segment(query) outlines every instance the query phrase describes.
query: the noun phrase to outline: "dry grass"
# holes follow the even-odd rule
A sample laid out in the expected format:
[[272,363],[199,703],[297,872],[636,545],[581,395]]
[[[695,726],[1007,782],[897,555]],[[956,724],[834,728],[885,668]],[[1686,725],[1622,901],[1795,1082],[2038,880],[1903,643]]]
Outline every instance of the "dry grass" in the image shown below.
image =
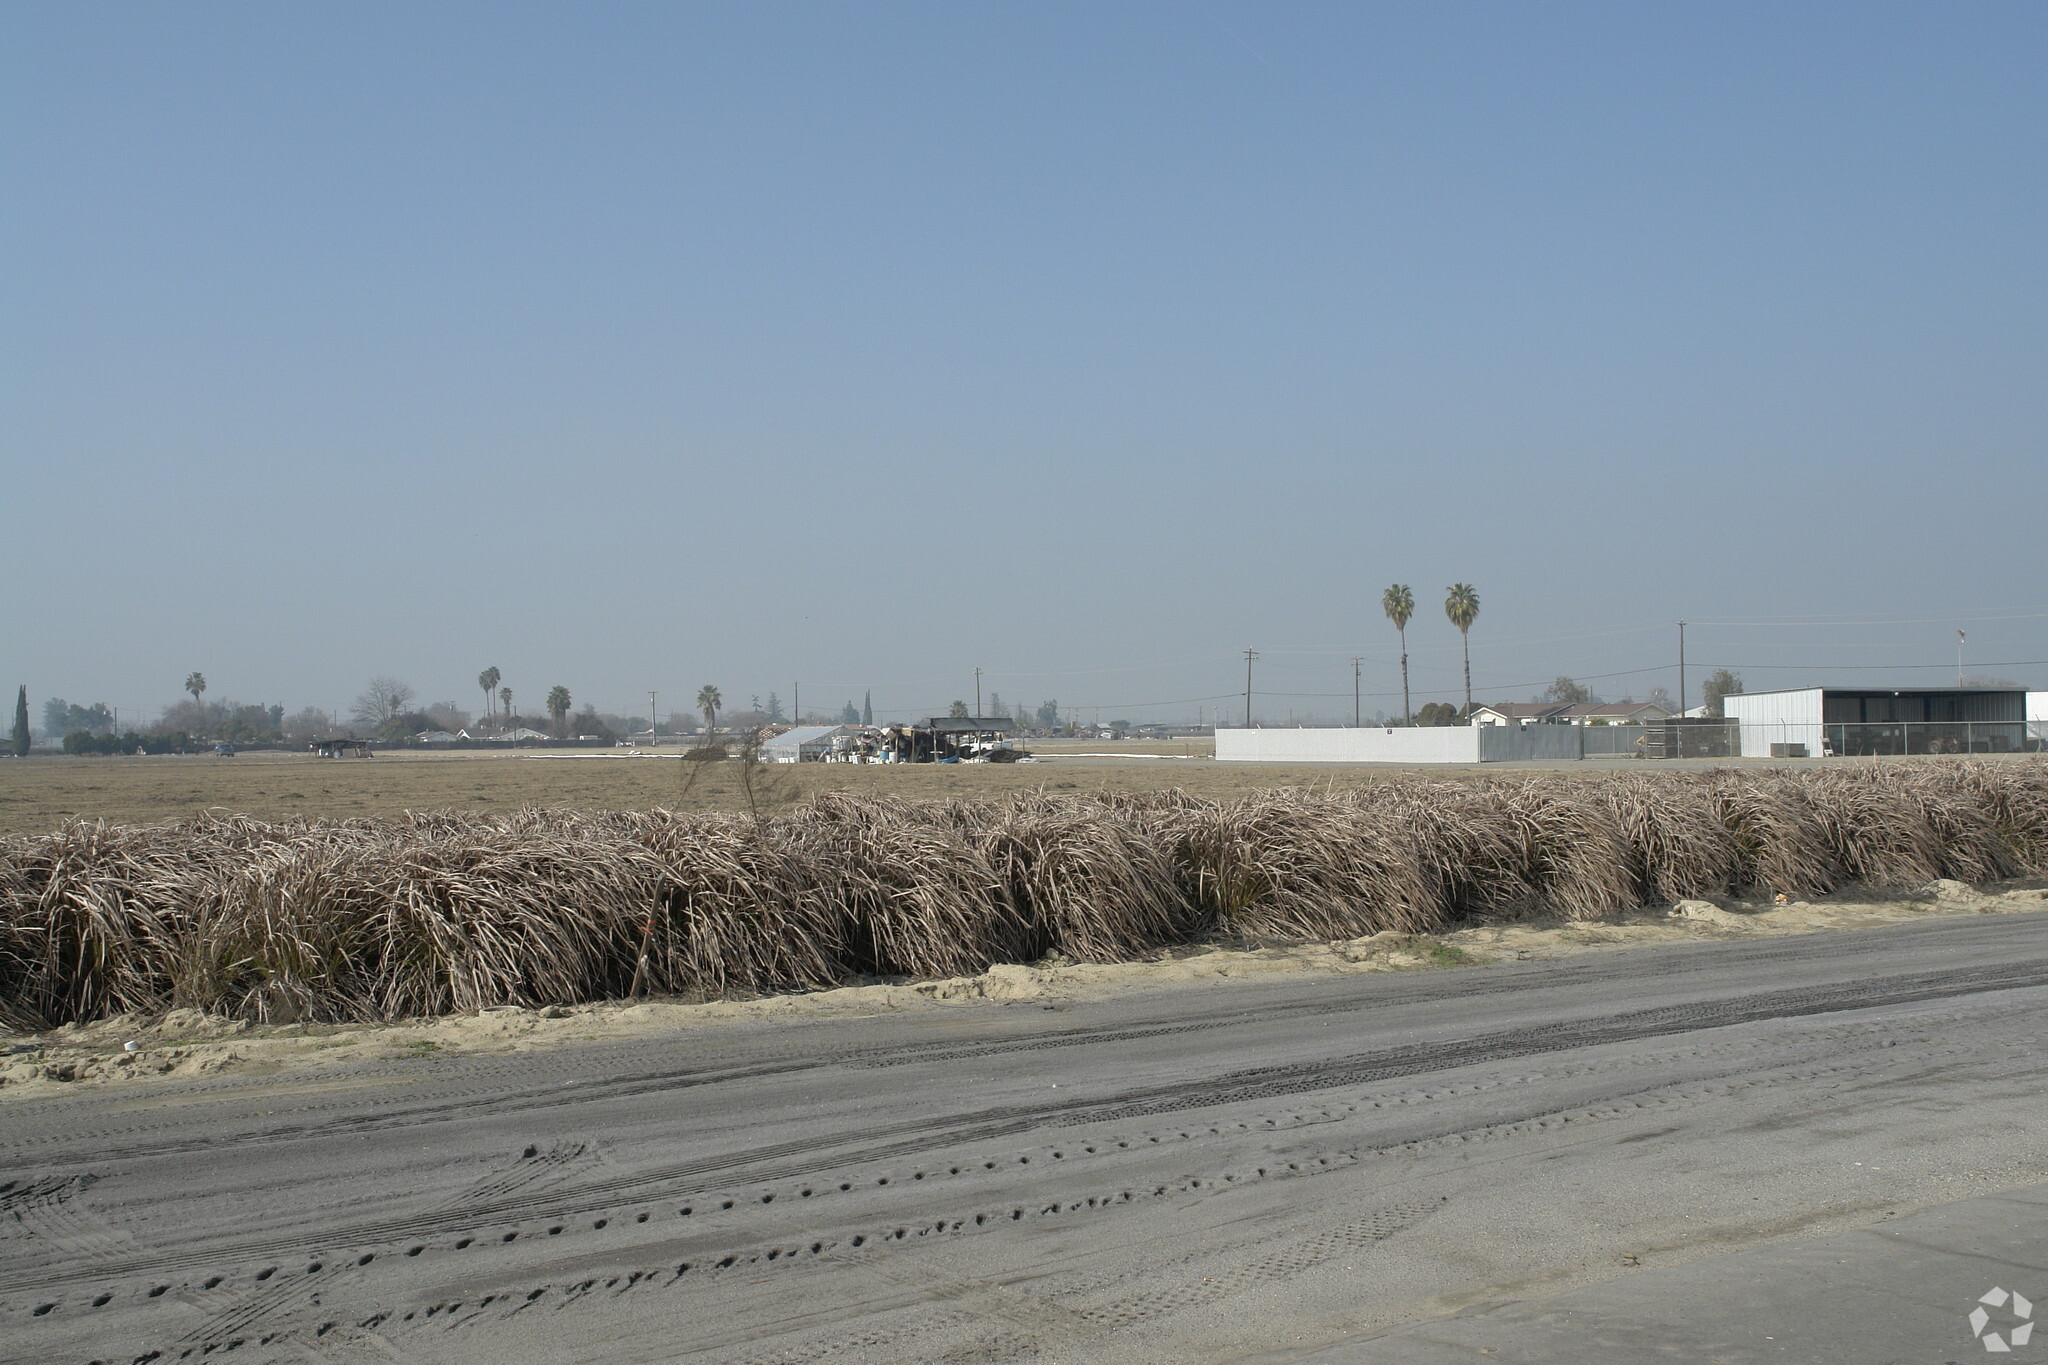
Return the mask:
[[20,1029],[183,1006],[261,1020],[371,1020],[658,993],[709,996],[824,986],[866,976],[952,976],[1057,953],[1082,961],[1121,961],[1208,936],[1306,940],[1434,930],[1461,919],[1539,911],[1588,920],[1639,905],[1748,888],[1816,896],[1853,882],[1882,887],[2048,872],[2048,763],[1934,761],[1866,767],[1487,778],[1462,783],[1398,778],[1352,789],[1274,790],[1223,801],[1184,792],[1015,793],[989,800],[827,793],[783,816],[546,808],[323,821],[212,815],[160,826],[73,820],[52,831],[0,839],[0,1022]]
[[[632,757],[620,752],[394,752],[367,759],[322,760],[303,753],[249,752],[229,759],[204,755],[98,758],[41,755],[0,762],[0,834],[47,832],[68,819],[103,819],[127,824],[189,818],[219,808],[269,819],[395,817],[410,811],[452,809],[510,814],[532,807],[633,812],[655,808],[748,811],[737,763],[709,765],[686,792],[687,766],[669,748],[659,757]],[[1042,764],[882,765],[804,764],[780,770],[807,800],[834,789],[865,796],[998,799],[1039,790],[1145,792],[1176,783],[1217,799],[1295,780],[1284,768],[1181,759],[1093,765],[1055,761]],[[1054,755],[1087,749],[1074,741],[1037,742]],[[1378,781],[1385,773],[1359,770],[1337,776],[1343,782]],[[1092,747],[1104,751],[1129,748],[1104,742]]]

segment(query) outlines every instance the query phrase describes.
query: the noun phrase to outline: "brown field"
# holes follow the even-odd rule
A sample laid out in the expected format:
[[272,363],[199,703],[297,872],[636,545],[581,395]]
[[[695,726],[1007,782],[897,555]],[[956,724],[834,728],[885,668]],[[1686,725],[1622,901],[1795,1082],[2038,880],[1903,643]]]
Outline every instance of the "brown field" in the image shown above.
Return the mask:
[[[625,751],[489,753],[385,753],[371,759],[320,759],[300,754],[253,752],[226,759],[207,755],[124,757],[39,756],[0,763],[0,835],[45,832],[74,817],[132,823],[187,819],[209,811],[275,817],[346,818],[432,810],[514,811],[533,806],[613,811],[684,805],[700,810],[746,810],[734,763],[719,765],[684,795],[685,764],[670,749],[658,757],[630,757]],[[793,783],[800,800],[828,791],[913,797],[999,797],[1030,792],[1157,791],[1176,787],[1218,798],[1276,786],[1355,787],[1387,778],[1388,769],[1313,770],[1210,762],[1207,743],[1059,741],[1032,745],[1048,761],[1021,765],[799,765],[768,770]],[[1173,757],[1126,760],[1079,757],[1111,752],[1169,754]]]
[[[72,817],[145,824],[229,811],[267,819],[385,817],[417,811],[509,812],[536,806],[594,811],[626,811],[665,807],[734,812],[747,809],[734,764],[720,765],[684,793],[685,764],[669,749],[657,757],[629,756],[625,751],[388,753],[369,759],[321,760],[306,754],[255,752],[235,756],[79,757],[50,755],[0,762],[0,836],[47,832]],[[1215,800],[1275,789],[1354,790],[1405,775],[1457,780],[1534,766],[1589,780],[1621,771],[1669,771],[1732,766],[1849,766],[1850,760],[1779,761],[1693,761],[1648,765],[1628,760],[1406,769],[1385,766],[1216,764],[1209,741],[1031,741],[1042,762],[1018,765],[804,765],[771,769],[790,784],[778,806],[833,791],[880,796],[998,798],[1028,793],[1153,792],[1176,789]],[[1100,758],[1100,754],[1154,755],[1135,759]]]

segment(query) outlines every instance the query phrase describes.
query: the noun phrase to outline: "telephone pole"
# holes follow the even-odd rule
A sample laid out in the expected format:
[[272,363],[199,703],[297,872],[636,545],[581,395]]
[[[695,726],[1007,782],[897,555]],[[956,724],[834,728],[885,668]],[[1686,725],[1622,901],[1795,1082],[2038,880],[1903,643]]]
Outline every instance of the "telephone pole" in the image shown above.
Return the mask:
[[1352,665],[1354,674],[1354,728],[1359,728],[1361,724],[1360,679],[1360,668],[1362,661],[1361,657],[1353,656],[1350,661]]
[[1678,666],[1679,688],[1679,718],[1683,718],[1686,711],[1685,627],[1687,623],[1683,620],[1678,621]]
[[981,679],[983,674],[982,668],[977,667],[973,669],[975,680],[975,706],[974,715],[979,719],[982,709]]
[[1964,645],[1966,638],[1965,631],[1959,628],[1957,632],[1958,640],[1958,689],[1964,685]]
[[650,748],[654,747],[657,737],[658,722],[655,706],[658,693],[651,689],[648,693],[650,701]]
[[1253,660],[1258,657],[1256,651],[1249,648],[1243,651],[1246,661],[1246,715],[1245,724],[1246,728],[1250,728],[1252,724],[1252,668]]
[[800,702],[800,682],[792,682],[792,713],[791,720],[793,724],[800,725],[802,721]]

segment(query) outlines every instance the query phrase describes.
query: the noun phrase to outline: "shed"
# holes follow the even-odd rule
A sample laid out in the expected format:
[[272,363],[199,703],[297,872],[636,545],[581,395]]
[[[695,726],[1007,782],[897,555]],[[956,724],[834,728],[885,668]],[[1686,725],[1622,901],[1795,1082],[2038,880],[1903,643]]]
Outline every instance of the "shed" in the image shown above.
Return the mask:
[[771,737],[761,744],[760,757],[765,762],[791,763],[823,761],[832,750],[834,738],[852,732],[853,726],[798,726]]
[[1856,688],[1810,687],[1728,695],[1722,700],[1727,717],[1739,723],[1742,757],[2015,752],[2026,746],[2026,692],[2017,688]]

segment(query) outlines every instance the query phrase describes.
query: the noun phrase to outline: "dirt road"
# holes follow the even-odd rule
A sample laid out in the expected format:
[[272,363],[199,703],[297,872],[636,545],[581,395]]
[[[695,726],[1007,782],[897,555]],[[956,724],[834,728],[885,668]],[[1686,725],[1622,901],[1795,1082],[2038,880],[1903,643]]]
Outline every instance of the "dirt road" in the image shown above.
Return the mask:
[[1332,977],[1131,993],[1092,1002],[1015,1001],[898,1017],[775,1020],[517,1054],[387,1060],[297,1075],[105,1087],[0,1111],[0,1359],[25,1362],[169,1360],[446,1362],[1223,1360],[1314,1346],[1464,1309],[1555,1294],[1768,1241],[1843,1231],[1966,1197],[2048,1181],[2042,1061],[2048,1038],[2048,912],[1948,919],[1800,938],[1695,943],[1464,971]]

